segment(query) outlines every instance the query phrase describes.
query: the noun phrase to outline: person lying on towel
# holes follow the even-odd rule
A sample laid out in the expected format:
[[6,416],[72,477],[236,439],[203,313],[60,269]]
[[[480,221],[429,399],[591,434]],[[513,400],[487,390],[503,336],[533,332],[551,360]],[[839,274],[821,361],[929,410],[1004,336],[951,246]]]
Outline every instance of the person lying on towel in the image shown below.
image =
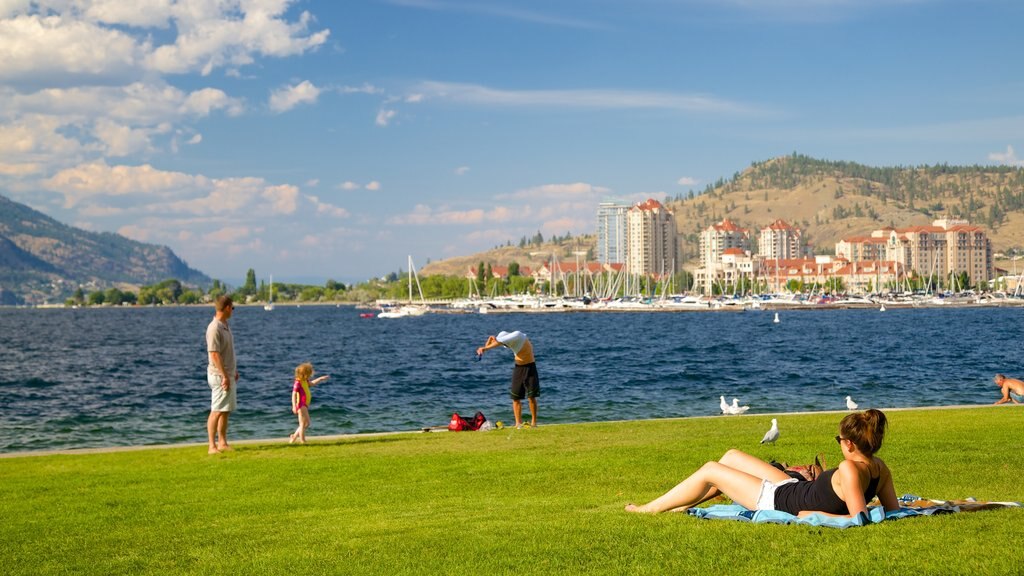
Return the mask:
[[668,511],[683,511],[722,494],[750,510],[778,510],[802,517],[815,513],[844,517],[854,517],[867,511],[867,503],[877,495],[886,512],[898,510],[899,506],[890,470],[884,462],[875,455],[881,447],[887,423],[885,415],[880,410],[870,409],[863,412],[849,414],[842,419],[836,439],[845,458],[838,467],[824,472],[813,481],[798,481],[765,461],[732,448],[718,462],[709,462],[663,495],[644,505],[627,504],[627,512],[656,513]]

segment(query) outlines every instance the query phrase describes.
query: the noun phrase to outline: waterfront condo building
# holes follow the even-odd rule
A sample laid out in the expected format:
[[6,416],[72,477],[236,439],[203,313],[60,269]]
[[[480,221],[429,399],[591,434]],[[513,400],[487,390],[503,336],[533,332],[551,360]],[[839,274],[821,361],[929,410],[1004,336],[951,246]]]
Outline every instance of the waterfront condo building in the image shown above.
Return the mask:
[[758,241],[758,255],[765,259],[794,259],[804,257],[804,248],[801,230],[779,219],[760,230]]
[[931,226],[916,226],[895,229],[887,228],[874,231],[870,236],[845,238],[836,244],[836,254],[853,262],[871,260],[898,262],[901,269],[926,277],[935,275],[944,287],[962,289],[967,286],[950,286],[950,275],[966,274],[971,285],[993,278],[992,243],[982,228],[970,225],[966,220],[944,218],[934,221]]
[[749,230],[740,227],[727,218],[720,222],[712,225],[701,232],[699,249],[700,259],[700,266],[695,272],[696,287],[706,294],[711,294],[715,282],[724,282],[727,271],[723,265],[723,257],[727,251],[734,255],[745,254],[749,256],[751,249],[751,239]]
[[630,209],[629,205],[610,202],[604,202],[599,204],[597,215],[597,260],[602,264],[625,263],[627,258],[627,214]]
[[674,214],[653,198],[632,206],[627,213],[627,239],[626,262],[627,271],[631,274],[648,275],[653,274],[657,275],[670,274],[675,271],[677,236]]

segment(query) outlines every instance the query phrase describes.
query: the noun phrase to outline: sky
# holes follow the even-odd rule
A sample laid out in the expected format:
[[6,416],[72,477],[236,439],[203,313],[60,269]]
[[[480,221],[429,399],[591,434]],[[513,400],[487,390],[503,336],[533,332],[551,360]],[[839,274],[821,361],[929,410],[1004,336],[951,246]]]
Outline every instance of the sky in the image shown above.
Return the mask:
[[170,246],[183,260],[214,278],[240,280],[249,268],[280,281],[361,280],[404,268],[409,254],[416,264],[472,253],[526,237],[593,233],[599,201],[633,202],[695,192],[756,162],[792,153],[879,166],[934,164],[1024,165],[1024,3],[1016,0],[84,0],[0,0],[0,193],[68,224]]

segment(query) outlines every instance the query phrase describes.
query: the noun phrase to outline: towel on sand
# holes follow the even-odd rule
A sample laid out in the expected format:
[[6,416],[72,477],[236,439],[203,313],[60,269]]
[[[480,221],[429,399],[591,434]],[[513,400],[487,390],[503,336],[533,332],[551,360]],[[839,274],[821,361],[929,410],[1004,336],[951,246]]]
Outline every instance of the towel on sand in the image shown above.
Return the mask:
[[979,502],[971,498],[963,500],[938,500],[921,498],[915,495],[904,495],[899,500],[901,509],[886,513],[881,506],[870,506],[867,513],[862,513],[852,518],[839,518],[817,513],[801,518],[783,511],[751,511],[739,505],[715,505],[704,508],[692,508],[686,511],[691,515],[705,519],[723,519],[757,523],[799,524],[803,525],[842,528],[862,526],[883,521],[911,517],[974,511],[1007,507],[1022,507],[1020,502]]

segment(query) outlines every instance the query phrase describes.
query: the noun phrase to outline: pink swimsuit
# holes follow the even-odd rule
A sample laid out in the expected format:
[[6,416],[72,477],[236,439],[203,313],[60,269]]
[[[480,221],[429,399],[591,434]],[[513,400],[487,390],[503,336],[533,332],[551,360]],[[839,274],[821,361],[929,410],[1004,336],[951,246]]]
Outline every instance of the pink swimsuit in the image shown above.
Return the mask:
[[308,406],[306,393],[304,388],[302,384],[299,380],[295,380],[293,384],[293,393],[298,391],[299,397],[298,403],[295,409],[300,409]]

